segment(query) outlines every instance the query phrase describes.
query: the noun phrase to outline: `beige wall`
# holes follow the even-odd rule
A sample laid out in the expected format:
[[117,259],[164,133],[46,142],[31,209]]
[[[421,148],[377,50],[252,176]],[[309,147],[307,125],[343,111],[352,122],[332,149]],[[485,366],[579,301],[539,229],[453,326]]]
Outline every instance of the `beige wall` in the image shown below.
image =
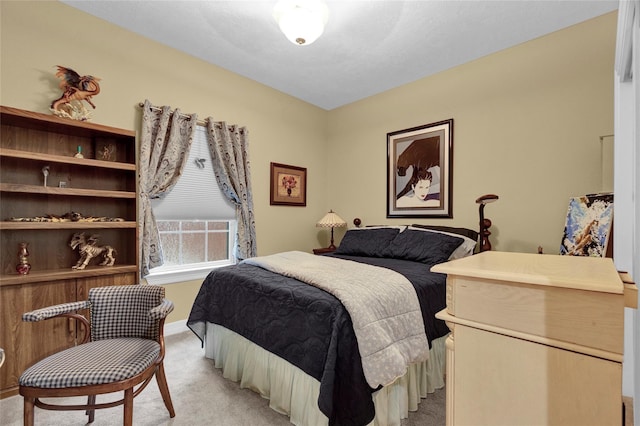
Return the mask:
[[[328,209],[325,181],[326,171],[326,111],[162,45],[98,19],[58,2],[24,2],[0,1],[1,26],[0,104],[46,113],[51,102],[61,94],[55,74],[57,64],[69,67],[82,74],[90,74],[101,78],[101,93],[93,99],[97,107],[92,122],[128,129],[138,129],[141,114],[137,104],[147,98],[156,105],[170,105],[186,112],[246,126],[250,133],[250,156],[259,254],[266,254],[291,249],[310,250],[321,245],[315,223]],[[306,208],[269,206],[269,174],[271,161],[308,168],[308,199]],[[167,285],[167,296],[175,302],[177,308],[168,321],[186,318],[198,288],[190,282],[187,286]]]
[[[313,225],[331,207],[350,223],[356,215],[368,223],[406,223],[414,220],[386,220],[386,133],[449,118],[454,118],[454,151],[453,220],[438,219],[421,222],[477,227],[477,208],[473,200],[485,193],[498,193],[502,199],[485,210],[494,223],[492,239],[497,250],[533,251],[541,244],[549,254],[558,250],[569,196],[601,191],[600,136],[613,133],[613,98],[612,79],[616,17],[613,13],[329,112],[328,112],[83,13],[58,2],[0,2],[1,25],[0,104],[47,113],[49,103],[60,95],[54,65],[63,65],[101,78],[102,91],[95,99],[94,123],[137,130],[140,118],[139,102],[147,98],[156,105],[170,105],[183,111],[247,126],[250,132],[250,150],[259,255],[293,249],[306,250],[328,244],[328,236]],[[269,206],[269,163],[273,161],[308,168],[308,203],[306,208]],[[167,295],[177,306],[169,321],[186,319],[200,282],[167,285]]]
[[453,167],[453,219],[420,219],[415,222],[446,224],[476,228],[478,221],[477,197],[487,193],[499,194],[501,200],[486,207],[485,215],[493,220],[492,241],[495,249],[506,251],[535,252],[540,244],[547,253],[558,254],[569,197],[602,191],[601,146],[599,136],[613,134],[613,70],[616,27],[616,12],[575,26],[329,112],[328,139],[329,166],[328,183],[333,189],[329,194],[329,204],[345,218],[361,217],[366,224],[410,222],[414,219],[386,219],[386,133],[448,119],[454,118]]

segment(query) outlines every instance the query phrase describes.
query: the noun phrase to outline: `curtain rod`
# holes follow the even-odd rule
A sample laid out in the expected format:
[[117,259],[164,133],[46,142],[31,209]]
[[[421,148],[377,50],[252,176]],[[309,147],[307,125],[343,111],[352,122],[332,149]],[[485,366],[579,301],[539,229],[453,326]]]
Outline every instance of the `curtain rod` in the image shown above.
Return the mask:
[[[205,126],[205,128],[207,124],[205,120],[197,119],[196,124],[198,125]],[[155,106],[152,105],[151,108],[153,110],[160,111],[163,109],[162,108]],[[185,114],[181,112],[180,115],[181,117],[190,118],[191,116],[192,115],[186,114]],[[141,108],[145,107],[144,106],[144,103],[142,102],[141,102],[137,105]],[[170,112],[175,112],[175,109]]]
[[[198,119],[195,124],[200,126],[207,127],[207,122],[204,120]],[[244,135],[245,130],[243,127],[239,127],[236,125],[229,125],[228,128],[233,129],[238,127],[240,132]],[[151,110],[161,111],[162,108],[155,106],[151,105]],[[219,128],[222,128],[221,122],[213,121],[214,125]],[[180,113],[180,117],[190,118],[191,115]],[[140,101],[138,105],[140,108],[144,108],[144,103]],[[175,112],[175,109],[170,112]]]

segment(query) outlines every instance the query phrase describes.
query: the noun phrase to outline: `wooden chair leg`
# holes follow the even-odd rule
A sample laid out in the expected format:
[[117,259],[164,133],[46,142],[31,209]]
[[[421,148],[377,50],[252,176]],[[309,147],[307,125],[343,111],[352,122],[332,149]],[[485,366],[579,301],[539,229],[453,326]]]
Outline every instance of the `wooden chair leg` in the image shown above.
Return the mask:
[[175,413],[170,394],[163,365],[163,363],[160,363],[156,371],[156,380],[162,396],[164,403],[166,407],[169,412],[171,418],[175,417]]
[[[94,421],[95,415],[95,409],[88,409],[85,414],[89,416],[88,421],[88,423],[92,423]],[[96,400],[96,396],[94,395],[89,395],[87,401],[87,405],[95,405]]]
[[24,397],[24,407],[23,414],[24,418],[23,422],[24,426],[34,426],[34,406],[35,398],[28,397]]
[[134,393],[133,388],[129,388],[124,391],[124,413],[123,426],[132,426],[133,422],[132,423],[133,415],[133,405]]

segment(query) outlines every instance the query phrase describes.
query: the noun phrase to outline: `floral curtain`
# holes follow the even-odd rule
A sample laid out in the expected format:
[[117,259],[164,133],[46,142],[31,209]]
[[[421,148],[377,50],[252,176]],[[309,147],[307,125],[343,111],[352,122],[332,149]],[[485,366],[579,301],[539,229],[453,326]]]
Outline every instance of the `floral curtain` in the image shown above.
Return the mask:
[[181,114],[178,109],[172,112],[170,106],[155,107],[146,99],[143,108],[141,141],[139,161],[139,228],[141,235],[139,242],[139,248],[142,277],[148,275],[151,268],[163,265],[162,249],[155,219],[151,206],[150,199],[156,198],[169,191],[177,182],[183,171],[195,133],[197,121],[197,114],[187,115]]
[[214,172],[221,190],[225,195],[236,207],[237,229],[235,253],[236,259],[240,260],[257,256],[254,213],[251,187],[250,164],[248,154],[248,130],[234,125],[228,125],[224,122],[215,122],[209,117],[206,121],[208,143],[212,159]]

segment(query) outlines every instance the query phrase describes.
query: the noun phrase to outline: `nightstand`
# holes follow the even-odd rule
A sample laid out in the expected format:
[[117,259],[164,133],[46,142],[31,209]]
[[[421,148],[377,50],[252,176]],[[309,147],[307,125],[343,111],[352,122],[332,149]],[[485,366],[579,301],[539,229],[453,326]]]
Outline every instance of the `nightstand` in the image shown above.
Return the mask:
[[326,248],[321,248],[313,249],[313,253],[317,255],[325,254],[334,252],[337,248],[338,247],[328,247]]

